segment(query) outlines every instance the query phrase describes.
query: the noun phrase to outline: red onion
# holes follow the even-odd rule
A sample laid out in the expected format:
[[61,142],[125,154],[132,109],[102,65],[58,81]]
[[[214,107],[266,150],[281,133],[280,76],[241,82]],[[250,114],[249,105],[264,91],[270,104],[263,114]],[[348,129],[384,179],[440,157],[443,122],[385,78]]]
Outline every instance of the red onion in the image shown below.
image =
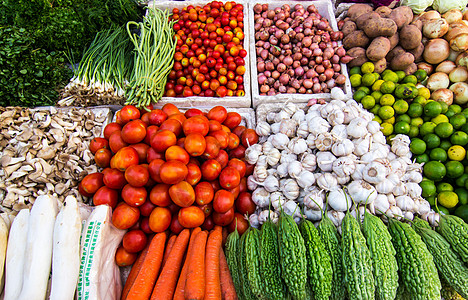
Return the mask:
[[340,62],[346,64],[350,62],[350,61],[354,59],[355,58],[347,55],[342,57],[341,56]]
[[277,70],[281,73],[283,73],[287,68],[285,64],[283,63],[279,63],[277,67]]
[[271,47],[270,50],[272,55],[277,56],[279,56],[281,52],[279,47]]
[[342,47],[338,47],[335,51],[336,54],[340,57],[342,57],[346,55],[346,50]]
[[273,19],[275,15],[275,11],[273,10],[268,10],[267,13],[267,18],[269,19]]
[[256,46],[259,47],[264,47],[262,46],[266,43],[264,41],[260,40],[256,42]]
[[[304,33],[300,32],[298,33],[297,33],[295,37],[297,39],[295,40],[302,41],[305,36]],[[297,26],[296,28],[298,28]]]
[[275,71],[272,72],[272,78],[277,79],[279,78],[281,74],[280,73],[280,72],[275,70]]
[[275,67],[280,63],[280,60],[279,59],[275,57],[272,61]]
[[260,92],[262,93],[266,93],[269,91],[270,87],[267,85],[262,85],[260,88]]
[[270,87],[271,86],[275,83],[276,80],[274,78],[270,77],[268,78],[267,79],[267,83]]
[[321,39],[322,41],[328,43],[326,42],[330,42],[330,35],[327,31],[325,34],[324,32],[321,36]]
[[323,60],[322,65],[326,68],[331,68],[332,66],[331,62],[328,60]]
[[335,55],[332,56],[330,60],[333,64],[338,64],[340,60],[340,57],[339,56],[335,54]]
[[274,64],[270,61],[268,61],[267,63],[266,61],[266,66],[265,66],[268,71],[273,71],[275,68]]
[[340,72],[341,70],[341,65],[339,64],[333,64],[332,69],[333,67],[334,72]]
[[267,78],[271,77],[271,71],[265,71],[264,74]]
[[303,55],[308,58],[310,58],[312,55],[312,51],[310,49],[304,48],[303,51]]
[[279,79],[280,83],[284,85],[287,85],[289,82],[290,78],[288,74],[282,74]]
[[323,51],[319,48],[317,48],[313,50],[313,56],[318,57],[320,56],[321,57],[323,53]]
[[275,14],[277,14],[281,12],[281,8],[279,7],[278,7],[274,9]]
[[260,37],[259,37],[261,40],[266,41],[269,39],[269,35],[268,32],[264,31],[261,31],[260,33]]
[[313,92],[316,93],[320,93],[321,89],[321,87],[319,83],[315,83],[312,88]]
[[255,23],[254,27],[255,31],[257,31],[261,29],[262,28],[262,24],[258,23]]
[[260,17],[261,19],[261,15],[259,14],[255,14],[254,17],[254,21],[257,21]]
[[257,63],[257,70],[261,73],[263,73],[265,70],[265,64],[264,62],[261,62]]
[[321,64],[323,61],[323,57],[321,56],[316,56],[315,61],[317,64]]
[[310,47],[312,43],[312,39],[309,37],[304,37],[302,40],[302,42],[303,46],[308,48],[309,47]]
[[284,35],[284,31],[280,29],[277,29],[274,34],[274,36],[278,39],[279,39]]
[[253,9],[256,14],[260,14],[262,11],[262,5],[260,4],[256,4]]
[[256,19],[256,23],[261,24],[263,24],[263,21],[266,19],[264,17],[260,16]]
[[259,74],[258,78],[258,82],[261,86],[262,85],[266,82],[267,78],[265,75],[261,74]]
[[319,44],[319,48],[323,50],[328,46],[325,42],[320,42]]
[[309,68],[306,64],[304,67],[303,65],[304,72],[306,72],[310,69]]
[[317,72],[312,69],[310,69],[306,72],[306,76],[304,77],[309,78],[313,78],[318,76]]
[[269,53],[268,51],[264,49],[264,51],[263,49],[260,53],[261,58],[265,60],[267,59]]
[[279,92],[282,93],[286,93],[287,89],[284,85],[280,85],[280,87],[278,89]]
[[300,9],[304,9],[303,8],[302,4],[297,4],[294,6],[294,10],[296,11]]
[[314,68],[316,64],[317,63],[313,60],[310,60],[308,65],[310,68]]
[[295,89],[292,87],[288,87],[286,93],[291,94],[295,94],[296,93],[296,89]]
[[296,34],[297,33],[293,30],[290,30],[288,34],[290,38],[295,38]]
[[331,42],[331,47],[335,49],[336,48],[338,47],[338,42],[334,41]]
[[294,69],[291,68],[287,70],[286,73],[291,77],[293,77],[295,74]]
[[288,56],[284,58],[283,63],[287,66],[288,66],[292,65],[293,61],[293,59],[289,56]]
[[294,69],[301,66],[301,65],[300,61],[294,61],[292,66]]
[[325,77],[326,75],[326,80],[329,80],[333,78],[333,76],[335,73],[333,69],[328,68],[328,70],[327,68],[324,72]]
[[273,85],[274,90],[275,89],[278,89],[280,85],[281,85],[279,81],[275,81]]
[[334,50],[332,48],[328,48],[327,46],[323,52],[323,57],[325,60],[329,60],[334,54]]
[[282,9],[288,12],[292,9],[290,7],[288,4],[284,4],[282,7]]
[[266,27],[270,27],[273,23],[273,21],[269,19],[266,19],[264,20],[262,25],[266,28]]
[[305,36],[309,36],[313,35],[313,33],[312,29],[308,28],[306,28],[303,33],[304,33]]
[[331,40],[335,41],[340,40],[340,37],[341,35],[339,31],[334,32],[336,31],[333,32],[330,34]]
[[304,66],[308,64],[309,61],[307,57],[303,57],[302,59],[301,57],[300,64]]
[[313,85],[313,84],[312,80],[308,79],[305,79],[303,82],[303,84],[306,89],[310,89]]
[[301,86],[298,91],[300,94],[305,94],[306,92],[306,88],[303,86]]
[[276,95],[276,93],[274,89],[270,89],[267,94],[268,96],[272,96]]
[[293,79],[295,80],[292,80],[291,85],[293,88],[298,89],[302,86],[301,85],[300,83],[297,79]]
[[322,65],[318,65],[315,67],[315,71],[320,74],[322,74],[325,70],[324,66]]
[[288,35],[284,35],[281,37],[281,41],[284,45],[285,44],[289,43],[290,40]]
[[265,12],[268,10],[268,4],[263,4],[262,7],[262,11]]
[[339,85],[344,85],[346,81],[346,77],[342,74],[339,74],[335,80],[335,83]]
[[321,82],[325,82],[327,80],[327,76],[324,74],[320,74],[319,77],[319,81]]
[[323,82],[319,85],[321,85],[322,92],[327,92],[328,88],[327,84],[324,82]]
[[320,82],[317,74],[317,77],[312,78],[312,81],[315,85],[315,83],[319,83]]
[[280,20],[285,20],[286,18],[286,16],[284,12],[280,12],[277,14],[277,18]]
[[295,75],[299,77],[303,76],[304,74],[304,70],[303,68],[299,66],[300,67],[296,67],[295,70]]

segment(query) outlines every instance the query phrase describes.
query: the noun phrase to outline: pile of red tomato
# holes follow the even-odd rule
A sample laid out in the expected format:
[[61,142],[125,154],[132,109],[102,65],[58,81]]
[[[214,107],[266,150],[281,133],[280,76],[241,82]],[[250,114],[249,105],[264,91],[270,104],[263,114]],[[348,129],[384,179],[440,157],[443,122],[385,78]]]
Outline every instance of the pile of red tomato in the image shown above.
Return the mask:
[[95,163],[104,171],[85,176],[79,185],[79,191],[83,196],[92,197],[94,205],[108,204],[113,208],[112,222],[118,229],[130,229],[123,238],[123,242],[116,255],[116,261],[120,266],[132,264],[138,254],[147,244],[147,235],[168,230],[177,234],[185,228],[201,227],[206,230],[210,230],[216,225],[227,226],[232,232],[236,226],[241,233],[249,227],[244,215],[253,213],[256,207],[247,188],[246,176],[252,174],[254,166],[244,162],[245,148],[258,142],[258,137],[254,130],[239,125],[242,117],[236,112],[228,112],[223,106],[216,106],[206,113],[194,108],[190,109],[183,113],[173,104],[166,104],[160,109],[153,109],[149,112],[130,105],[124,107],[116,113],[116,122],[109,123],[104,129],[104,137],[94,138],[90,144],[90,150],[95,156]]
[[174,55],[174,66],[168,77],[165,91],[165,95],[169,97],[177,97],[204,96],[208,97],[245,96],[243,75],[246,71],[244,58],[247,56],[247,52],[243,47],[244,34],[243,30],[244,24],[243,5],[232,1],[224,3],[216,0],[202,7],[190,5],[180,10],[174,7],[171,19],[178,20],[173,26],[177,40],[176,51]]

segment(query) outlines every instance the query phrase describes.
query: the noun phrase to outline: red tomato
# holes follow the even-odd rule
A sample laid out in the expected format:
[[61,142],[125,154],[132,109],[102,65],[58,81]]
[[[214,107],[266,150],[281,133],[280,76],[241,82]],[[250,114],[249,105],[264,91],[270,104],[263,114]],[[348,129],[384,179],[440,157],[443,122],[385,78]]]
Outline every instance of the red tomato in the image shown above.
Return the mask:
[[166,113],[163,111],[159,109],[155,109],[150,112],[149,119],[150,124],[153,125],[160,126],[167,118],[168,117]]
[[116,132],[116,131],[120,132],[122,127],[118,124],[114,122],[110,123],[105,126],[103,134],[104,134],[105,139],[109,140],[112,133]]
[[237,231],[239,232],[239,235],[242,235],[249,227],[250,226],[248,221],[246,219],[242,214],[236,212],[234,215],[234,219],[228,226],[228,230],[229,232],[233,232],[237,227]]
[[112,157],[112,155],[111,151],[105,148],[100,148],[102,149],[97,150],[95,154],[94,159],[96,163],[97,166],[102,168],[106,168],[110,166],[110,161]]
[[209,132],[213,132],[218,130],[222,130],[222,128],[221,123],[215,120],[209,120]]
[[212,180],[214,181],[210,181],[210,183],[212,186],[214,190],[214,192],[215,192],[221,189],[221,185],[220,187],[219,182],[218,180]]
[[149,179],[149,173],[147,168],[142,165],[133,165],[129,167],[128,167],[125,172],[125,178],[126,180],[131,186],[136,187],[142,187],[146,185]]
[[187,119],[194,116],[199,115],[203,115],[203,112],[201,110],[194,108],[190,108],[192,109],[188,109],[185,113],[186,114],[184,114]]
[[165,121],[164,121],[162,125],[161,123],[160,130],[168,130],[172,132],[176,135],[176,137],[181,135],[182,131],[182,126],[180,122],[178,120],[174,119],[169,119]]
[[246,177],[242,177],[239,185],[239,191],[240,193],[245,192],[249,191],[248,190],[247,185],[247,179]]
[[178,215],[178,220],[181,225],[186,228],[194,228],[202,225],[205,219],[205,215],[201,209],[195,206],[188,206],[190,207],[185,207],[180,209]]
[[226,118],[222,123],[228,127],[232,130],[233,129],[239,125],[242,119],[242,118],[239,113],[235,112],[230,112],[228,113]]
[[144,112],[142,116],[141,117],[141,121],[143,121],[147,127],[148,126],[150,125],[149,118],[150,112]]
[[132,265],[136,260],[138,256],[136,253],[130,253],[125,250],[123,246],[118,246],[120,247],[116,250],[115,259],[116,264],[120,267],[123,267]]
[[142,187],[134,187],[129,184],[126,184],[122,190],[121,195],[124,201],[129,205],[134,207],[138,207],[144,204],[147,198],[147,193],[146,188]]
[[170,227],[171,232],[175,234],[179,234],[184,228],[180,223],[178,219],[178,214],[176,214],[172,216],[172,219]]
[[193,133],[188,135],[187,135],[184,141],[184,147],[190,156],[198,156],[202,155],[205,151],[206,147],[206,143],[205,138],[202,134],[198,133]]
[[229,155],[232,159],[233,158],[243,159],[245,156],[246,147],[242,146],[244,145],[239,145],[238,147],[230,151]]
[[183,126],[183,131],[186,136],[192,133],[199,133],[205,136],[208,134],[209,130],[209,122],[205,117],[201,116],[194,116],[184,121]]
[[232,133],[236,134],[239,138],[243,135],[242,134],[246,129],[246,127],[244,126],[238,126],[233,129],[232,128]]
[[[147,200],[144,204],[139,207],[141,215],[147,217],[149,217],[152,211],[156,206],[152,202]],[[150,196],[151,198],[151,193]]]
[[106,204],[114,208],[117,206],[118,198],[118,192],[115,190],[111,189],[106,186],[102,186],[101,188],[97,190],[93,197],[93,203],[96,207],[98,205],[102,205]]
[[247,214],[250,215],[254,213],[256,208],[256,204],[252,201],[252,196],[250,193],[246,192],[241,192],[235,202],[236,210],[243,215]]
[[114,132],[113,132],[109,139],[109,146],[111,150],[113,153],[117,153],[120,149],[125,147],[129,145],[127,143],[123,141],[121,134],[121,131],[116,131]]
[[110,164],[111,168],[115,168],[121,170],[119,171],[124,171],[129,167],[133,165],[137,165],[139,162],[139,158],[138,153],[134,148],[128,147],[124,147],[119,150],[112,158],[110,162]]
[[228,136],[228,144],[227,148],[231,150],[236,148],[238,147],[240,143],[240,139],[237,135],[233,133],[229,133]]
[[202,176],[200,168],[197,164],[193,163],[188,163],[187,166],[188,170],[188,174],[186,178],[185,179],[189,184],[193,186],[197,184],[201,179]]
[[81,182],[82,188],[85,192],[89,194],[93,194],[104,185],[103,180],[103,174],[99,172],[89,174],[85,176]]
[[140,212],[138,208],[129,205],[125,203],[122,203],[117,206],[113,212],[112,217],[112,222],[115,227],[123,230],[128,229],[135,225],[138,221],[140,216]]
[[92,140],[89,147],[90,151],[94,154],[100,149],[105,148],[109,148],[109,143],[107,139],[99,137],[93,139]]
[[242,160],[235,158],[233,158],[228,162],[228,166],[231,167],[235,168],[238,171],[241,178],[245,176],[246,170],[246,165]]
[[159,131],[159,127],[155,125],[151,125],[146,128],[146,135],[144,140],[142,141],[146,144],[149,145],[151,144],[151,140],[154,134]]
[[150,146],[144,143],[139,143],[137,144],[133,144],[128,147],[130,147],[134,148],[137,152],[139,157],[139,163],[142,164],[146,162],[147,155],[148,151],[150,148]]
[[185,181],[182,181],[178,183],[173,185],[169,188],[169,194],[172,201],[176,204],[181,207],[187,207],[193,204],[195,200],[195,193],[193,188],[189,183]]
[[215,225],[213,221],[213,219],[211,215],[210,215],[206,217],[205,216],[205,220],[201,227],[204,231],[205,230],[209,231],[213,229]]
[[245,159],[243,159],[244,162],[246,166],[246,172],[245,176],[247,176],[252,175],[255,168],[255,164],[250,164],[245,161]]
[[123,188],[127,183],[126,178],[125,180],[124,172],[122,172],[116,169],[107,168],[103,170],[103,183],[109,188],[118,190]]
[[237,198],[240,193],[240,185],[237,186],[229,190],[230,193],[231,191],[232,195],[233,193],[234,199],[238,199]]
[[233,221],[234,217],[234,209],[233,207],[224,213],[219,213],[215,211],[214,211],[212,215],[214,224],[221,226],[226,226]]
[[198,205],[202,205],[210,203],[213,199],[214,195],[214,190],[212,186],[209,182],[204,181],[197,184],[195,188],[195,200]]
[[211,120],[215,120],[221,123],[222,123],[226,120],[227,116],[227,109],[222,106],[214,106],[208,113],[208,119]]
[[179,109],[173,104],[171,103],[166,103],[162,108],[163,111],[169,116],[180,113]]
[[147,163],[151,163],[153,160],[158,159],[164,159],[164,153],[156,152],[153,148],[149,147],[148,150],[146,160]]
[[206,145],[205,151],[202,155],[203,158],[207,159],[211,159],[217,157],[219,153],[221,146],[217,139],[211,136],[207,136],[205,137]]
[[182,125],[185,120],[187,119],[184,114],[180,113],[176,114],[174,114],[168,117],[168,121],[170,119],[174,119],[178,121]]
[[168,208],[162,207],[156,207],[152,212],[149,218],[149,226],[152,231],[157,233],[162,232],[168,229],[171,223],[172,215],[171,217],[171,212]]
[[185,149],[185,142],[186,138],[184,137],[182,137],[178,139],[176,145],[180,147]]
[[214,159],[220,163],[222,168],[225,168],[227,165],[229,160],[229,156],[226,151],[222,150],[220,150],[218,156],[215,158]]
[[162,182],[160,175],[161,167],[165,162],[164,160],[160,159],[153,159],[155,160],[151,161],[148,167],[148,170],[151,178],[155,181],[159,183],[163,183]]
[[257,143],[259,138],[255,130],[251,129],[247,129],[242,133],[241,140],[242,144],[244,147],[248,147],[253,145]]
[[141,230],[132,230],[125,233],[122,242],[123,247],[127,252],[132,253],[136,253],[141,251],[146,247],[147,241],[147,237],[145,233]]
[[149,217],[145,217],[141,219],[140,224],[140,229],[147,234],[152,234],[153,232],[149,226]]
[[163,152],[171,146],[175,145],[177,141],[177,139],[176,135],[172,132],[168,130],[161,130],[157,132],[156,132],[151,139],[151,147],[157,152]]
[[135,106],[131,105],[125,105],[120,111],[120,117],[123,123],[125,124],[131,121],[131,120],[135,120],[140,118],[140,112]]
[[224,213],[226,212],[234,206],[234,195],[228,191],[226,190],[221,190],[217,191],[214,197],[213,204],[213,210],[219,213]]
[[209,135],[217,139],[220,145],[221,150],[222,149],[224,149],[228,146],[229,138],[229,134],[223,130],[220,130],[212,132]]
[[164,207],[169,206],[172,202],[170,197],[169,192],[170,185],[161,183],[162,184],[158,184],[153,187],[150,193],[150,200],[154,205]]
[[180,182],[185,179],[188,173],[188,169],[186,165],[183,163],[177,160],[172,160],[164,163],[160,168],[160,174],[159,174],[162,182],[168,184],[176,184]]
[[146,134],[146,125],[142,120],[138,119],[139,120],[135,120],[131,121],[124,125],[121,132],[122,138],[125,142],[131,144],[135,144],[141,142],[145,138]]
[[190,157],[190,156],[185,149],[179,146],[175,145],[173,145],[168,148],[165,153],[165,157],[166,161],[175,160],[177,160],[185,164],[189,163]]
[[83,190],[81,182],[78,185],[78,190],[81,195],[85,197],[92,197],[93,195],[94,194],[90,194],[86,192]]
[[216,179],[219,175],[221,172],[222,168],[219,162],[213,159],[209,159],[203,163],[201,168],[202,176],[205,180],[211,181]]

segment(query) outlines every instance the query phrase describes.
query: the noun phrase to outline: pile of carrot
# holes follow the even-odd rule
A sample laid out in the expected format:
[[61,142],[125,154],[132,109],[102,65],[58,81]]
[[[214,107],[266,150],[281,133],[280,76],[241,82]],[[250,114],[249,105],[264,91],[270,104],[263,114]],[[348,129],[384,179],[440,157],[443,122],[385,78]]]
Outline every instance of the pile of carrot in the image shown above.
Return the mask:
[[156,233],[142,252],[134,264],[128,277],[122,293],[121,300],[185,300],[219,300],[223,299],[230,300],[238,299],[222,248],[223,240],[222,227],[216,226],[211,232],[203,231],[199,227],[192,229],[184,229],[177,235],[168,236],[166,232]]

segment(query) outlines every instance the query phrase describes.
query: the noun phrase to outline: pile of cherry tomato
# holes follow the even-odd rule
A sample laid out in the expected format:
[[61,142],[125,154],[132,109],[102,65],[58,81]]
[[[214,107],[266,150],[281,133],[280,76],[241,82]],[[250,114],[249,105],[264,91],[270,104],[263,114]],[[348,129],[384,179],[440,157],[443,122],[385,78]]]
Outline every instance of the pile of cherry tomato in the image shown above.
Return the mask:
[[173,97],[207,96],[205,97],[245,96],[243,76],[246,72],[245,59],[247,52],[243,47],[244,34],[243,29],[244,23],[243,5],[232,1],[224,3],[218,1],[214,1],[202,7],[190,5],[180,10],[174,7],[171,19],[178,20],[173,26],[177,40],[176,51],[174,55],[174,66],[168,77],[164,96]]
[[190,109],[183,113],[173,104],[166,104],[162,109],[140,110],[129,104],[116,113],[116,122],[109,123],[104,130],[104,137],[94,138],[90,144],[90,150],[95,156],[95,163],[104,171],[86,175],[79,185],[79,192],[86,197],[92,197],[94,205],[107,204],[113,208],[112,222],[116,228],[129,230],[124,236],[122,245],[117,251],[116,260],[120,266],[132,264],[138,253],[147,245],[147,235],[168,230],[177,234],[185,228],[201,227],[205,230],[211,230],[215,225],[226,226],[232,231],[236,228],[242,233],[249,227],[244,215],[254,213],[256,207],[247,188],[246,177],[252,174],[254,166],[244,162],[245,148],[258,142],[258,137],[255,131],[240,125],[241,117],[237,112],[228,112],[223,106],[216,106],[206,113],[194,108]]

